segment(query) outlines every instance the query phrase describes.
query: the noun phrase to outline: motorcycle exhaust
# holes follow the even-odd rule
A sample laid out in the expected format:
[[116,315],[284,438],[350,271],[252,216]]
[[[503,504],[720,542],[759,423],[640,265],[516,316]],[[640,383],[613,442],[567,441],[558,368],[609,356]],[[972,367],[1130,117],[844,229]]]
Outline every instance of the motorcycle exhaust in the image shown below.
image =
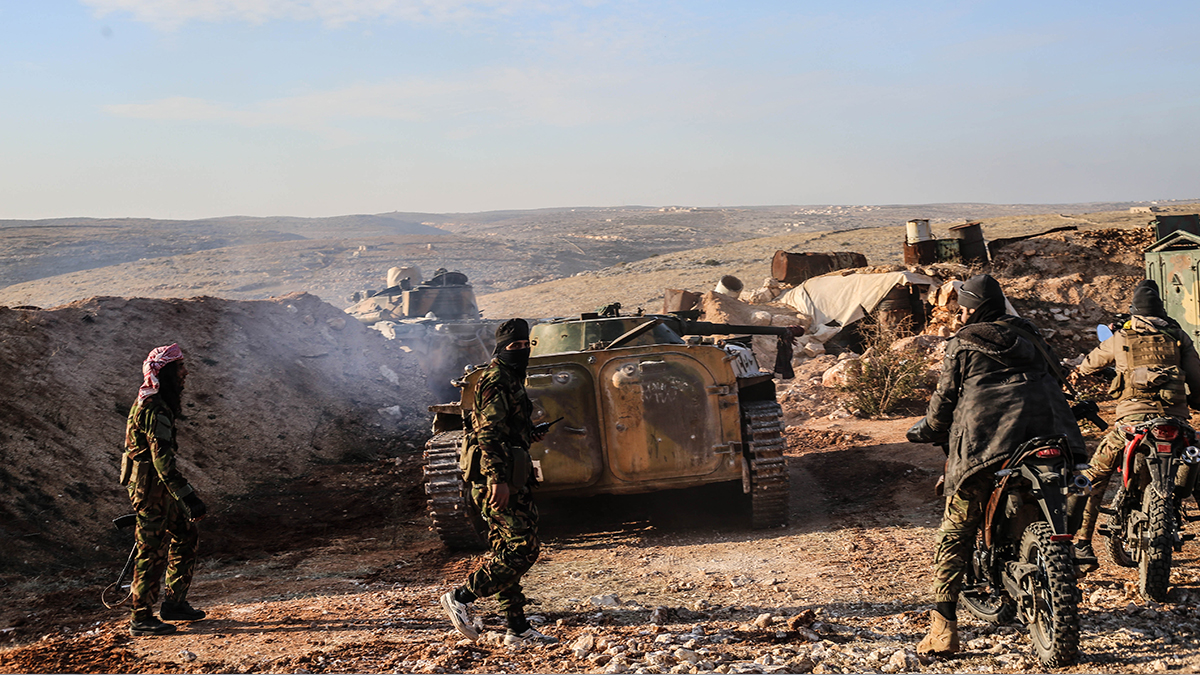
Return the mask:
[[1078,474],[1074,476],[1072,483],[1074,488],[1075,488],[1082,492],[1090,492],[1093,483],[1084,475]]
[[1185,464],[1193,465],[1194,464],[1200,463],[1200,449],[1195,446],[1187,446],[1184,451],[1182,458]]

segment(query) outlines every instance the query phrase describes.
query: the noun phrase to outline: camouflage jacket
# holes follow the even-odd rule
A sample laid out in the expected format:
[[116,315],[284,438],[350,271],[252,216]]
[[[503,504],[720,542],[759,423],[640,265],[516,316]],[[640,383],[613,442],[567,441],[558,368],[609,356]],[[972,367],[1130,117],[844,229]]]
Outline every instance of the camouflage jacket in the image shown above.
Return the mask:
[[128,417],[125,444],[125,452],[122,460],[121,483],[130,486],[131,491],[146,494],[162,484],[174,499],[181,499],[194,490],[176,467],[177,441],[174,415],[157,394],[132,407]]
[[[1163,414],[1184,419],[1189,417],[1189,407],[1200,410],[1200,360],[1192,340],[1185,332],[1162,318],[1134,315],[1123,327],[1089,353],[1078,369],[1080,374],[1087,375],[1095,372],[1106,366],[1114,365],[1119,375],[1113,380],[1110,392],[1114,398],[1120,398],[1115,414],[1118,419],[1135,414]],[[1174,396],[1160,397],[1139,396],[1134,385],[1133,371],[1136,365],[1131,357],[1129,345],[1132,336],[1159,333],[1169,337],[1177,346],[1171,358],[1163,360],[1162,366],[1178,368],[1177,377],[1184,381],[1171,388],[1178,390]],[[1179,384],[1186,384],[1186,395]]]
[[524,383],[514,369],[493,358],[476,383],[473,405],[465,417],[465,444],[462,463],[467,479],[474,482],[507,483],[518,488],[525,484],[532,469],[528,451],[531,444],[532,428],[531,416],[533,407],[524,387]]

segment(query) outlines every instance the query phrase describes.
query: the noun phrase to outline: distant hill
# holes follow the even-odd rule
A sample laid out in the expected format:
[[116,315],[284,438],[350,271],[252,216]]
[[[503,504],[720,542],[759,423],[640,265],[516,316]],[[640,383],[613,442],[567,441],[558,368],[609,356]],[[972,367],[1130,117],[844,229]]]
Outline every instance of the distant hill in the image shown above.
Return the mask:
[[[836,235],[841,232],[900,228],[911,218],[926,218],[937,228],[969,220],[1014,221],[1048,218],[1056,223],[1069,214],[1126,213],[1138,201],[1101,203],[1033,205],[961,204],[887,205],[792,205],[747,207],[641,206],[556,208],[444,214],[399,212],[315,218],[234,216],[196,220],[66,218],[34,221],[0,221],[0,305],[55,306],[99,294],[161,298],[206,295],[236,299],[260,299],[292,292],[311,292],[337,306],[346,306],[353,291],[380,288],[389,266],[418,265],[427,275],[441,267],[466,273],[481,297],[604,270],[627,271],[635,264],[655,268],[665,263],[663,257],[708,248],[779,237],[829,248],[854,248],[857,238]],[[615,289],[595,288],[597,296],[612,297]],[[889,244],[888,256],[898,256],[900,249]],[[699,258],[722,260],[716,252]]]

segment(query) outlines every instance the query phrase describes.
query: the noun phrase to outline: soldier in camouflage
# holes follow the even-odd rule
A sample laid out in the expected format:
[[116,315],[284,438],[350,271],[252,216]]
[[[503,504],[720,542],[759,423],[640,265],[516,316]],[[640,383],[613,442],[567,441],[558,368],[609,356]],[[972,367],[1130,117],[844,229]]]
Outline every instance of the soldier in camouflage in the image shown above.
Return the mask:
[[161,619],[191,621],[203,619],[206,613],[191,607],[186,598],[196,565],[198,529],[195,523],[206,515],[206,507],[176,466],[177,443],[175,421],[180,412],[181,395],[188,372],[179,345],[173,344],[152,350],[143,363],[144,382],[128,417],[125,445],[121,466],[121,482],[127,489],[137,516],[135,533],[136,549],[131,589],[132,601],[131,634],[135,636],[163,635],[175,632],[176,627],[157,618],[154,613],[161,580],[165,572],[165,593],[161,608]]
[[960,648],[955,610],[970,552],[994,483],[993,473],[1016,446],[1032,437],[1064,433],[1073,451],[1083,453],[1083,441],[1067,401],[1045,355],[1051,353],[1032,323],[1007,313],[1007,303],[998,282],[988,275],[978,275],[963,283],[958,295],[964,325],[948,343],[942,372],[925,417],[907,432],[910,442],[943,442],[946,450],[945,482],[946,506],[938,534],[934,562],[934,596],[936,608],[930,612],[931,629],[916,648],[919,653],[954,653]]
[[528,641],[544,643],[557,641],[532,628],[523,612],[526,601],[520,582],[521,578],[533,565],[539,555],[538,514],[532,498],[532,488],[536,481],[529,453],[530,444],[541,440],[531,423],[532,404],[524,389],[525,373],[530,353],[529,326],[523,319],[512,319],[497,327],[495,355],[477,382],[472,409],[467,414],[462,457],[463,475],[471,486],[471,499],[488,526],[490,556],[462,585],[442,596],[440,601],[456,630],[474,641],[479,635],[466,605],[480,597],[495,596],[506,619],[507,629],[505,644],[514,645]]

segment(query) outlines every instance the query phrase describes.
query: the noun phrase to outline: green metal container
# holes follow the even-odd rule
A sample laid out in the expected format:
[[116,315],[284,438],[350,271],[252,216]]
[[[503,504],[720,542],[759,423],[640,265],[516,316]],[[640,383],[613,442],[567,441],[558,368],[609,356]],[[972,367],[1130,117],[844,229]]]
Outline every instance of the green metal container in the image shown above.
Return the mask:
[[1146,278],[1157,282],[1168,315],[1177,321],[1196,340],[1200,339],[1200,243],[1200,235],[1184,230],[1176,230],[1153,244],[1145,250],[1145,260]]

